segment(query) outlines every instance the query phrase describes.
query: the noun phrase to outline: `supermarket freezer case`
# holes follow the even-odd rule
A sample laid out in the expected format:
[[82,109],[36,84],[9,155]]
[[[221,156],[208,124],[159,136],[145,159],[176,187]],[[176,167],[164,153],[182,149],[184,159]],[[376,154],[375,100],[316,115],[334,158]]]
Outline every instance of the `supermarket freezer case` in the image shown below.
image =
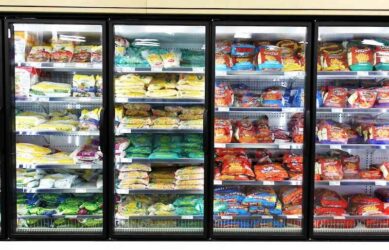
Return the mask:
[[106,60],[105,21],[30,19],[8,19],[4,26],[9,36],[5,38],[6,78],[6,115],[8,119],[6,130],[7,151],[8,181],[8,215],[10,238],[21,239],[104,239],[108,214],[107,206],[102,206],[106,202],[108,158],[105,153],[106,135],[104,131],[107,102]]
[[[0,238],[6,238],[6,226],[5,226],[7,222],[5,218],[7,218],[5,212],[6,203],[5,190],[6,184],[5,171],[6,173],[5,166],[5,144],[3,141],[0,145],[0,203],[0,228],[1,226],[0,233]],[[5,123],[6,119],[5,118],[4,97],[5,85],[3,67],[0,67],[0,76],[2,80],[2,84],[0,86],[0,120],[2,121],[0,124],[0,133],[2,138],[5,138]],[[1,21],[0,34],[4,35],[3,34],[3,21]],[[1,38],[0,42],[2,48],[4,39]],[[3,58],[3,49],[0,53],[1,58]]]
[[[212,33],[212,69],[211,90],[213,100],[210,106],[213,131],[210,136],[212,155],[210,162],[214,171],[211,175],[212,196],[213,204],[211,210],[213,221],[210,225],[211,237],[215,239],[227,239],[274,240],[278,239],[299,240],[306,238],[308,231],[308,223],[309,171],[311,130],[310,121],[310,86],[311,23],[273,22],[221,22],[214,22]],[[278,98],[275,104],[264,102],[263,93],[272,89],[289,92],[294,87],[303,93],[295,103],[284,102],[284,97]],[[288,124],[291,119],[299,120],[300,125],[295,134],[296,138],[289,137]],[[261,120],[266,122],[262,128],[268,131],[269,139],[258,137],[259,131],[255,120]],[[280,169],[286,176],[275,178],[265,173],[267,167]],[[292,170],[282,159],[286,154],[293,158],[299,169]],[[295,202],[286,202],[282,197],[284,192],[293,193],[300,200]],[[293,51],[279,51],[283,47],[293,46]],[[238,123],[241,131],[247,130],[249,135],[239,134]],[[267,166],[261,165],[260,158],[268,159],[261,163],[271,163]],[[239,170],[234,172],[234,161]],[[299,48],[300,53],[299,58],[295,57]],[[293,210],[286,211],[291,207],[298,208]],[[272,61],[268,66],[265,61]],[[276,131],[279,137],[275,140]],[[250,138],[256,138],[253,142]],[[267,197],[273,197],[266,201]]]
[[[386,88],[385,82],[387,78],[386,57],[386,40],[388,36],[388,23],[364,22],[323,22],[316,23],[314,31],[315,43],[313,62],[313,74],[314,82],[312,96],[316,96],[316,100],[311,103],[312,114],[316,133],[313,141],[314,149],[311,168],[312,174],[312,188],[310,208],[312,219],[310,234],[311,239],[352,240],[386,240],[388,233],[388,217],[386,209],[388,184],[385,164],[388,160],[387,147],[384,132],[375,133],[377,128],[385,128],[385,121],[387,117],[387,109],[382,93]],[[339,129],[338,136],[331,136],[333,129]],[[332,197],[333,203],[327,203],[328,197]],[[323,128],[327,128],[328,134],[323,134]]]
[[[109,225],[112,237],[116,239],[205,239],[207,234],[208,218],[206,213],[209,209],[208,186],[209,167],[208,158],[209,125],[208,110],[210,96],[208,91],[209,73],[208,61],[209,47],[209,26],[207,22],[195,21],[114,20],[109,23],[110,75],[111,96],[114,107],[111,126],[112,136],[111,140],[115,164],[109,177],[112,184],[110,209],[113,223]],[[136,172],[137,180],[133,181],[129,172],[132,168]],[[139,204],[138,209],[132,208],[134,203]],[[136,90],[132,86],[137,84]]]

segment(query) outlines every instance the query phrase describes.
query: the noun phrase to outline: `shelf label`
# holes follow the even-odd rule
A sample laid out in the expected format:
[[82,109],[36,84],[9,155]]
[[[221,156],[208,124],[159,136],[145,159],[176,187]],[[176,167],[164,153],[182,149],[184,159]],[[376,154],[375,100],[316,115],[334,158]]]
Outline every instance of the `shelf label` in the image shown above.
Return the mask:
[[273,216],[269,215],[263,215],[262,217],[261,215],[262,219],[273,219]]
[[87,193],[87,190],[84,188],[76,188],[75,191],[75,193]]
[[292,145],[286,144],[279,144],[278,147],[280,149],[289,149],[291,146]]
[[66,215],[65,218],[70,219],[77,219],[77,215]]
[[340,181],[329,181],[329,185],[332,186],[340,186]]
[[358,71],[357,74],[357,76],[368,76],[369,74],[369,72],[367,71]]
[[386,186],[387,185],[387,181],[383,180],[377,180],[379,181],[375,181],[375,185],[378,186]]
[[220,180],[214,180],[214,185],[222,185],[222,181]]
[[163,70],[163,68],[157,67],[153,68],[151,68],[151,71],[154,72],[162,72]]
[[223,220],[232,220],[233,218],[233,216],[221,216],[220,218]]
[[118,189],[117,192],[117,194],[129,194],[129,190],[127,189]]
[[229,112],[230,108],[229,110],[229,107],[218,107],[217,110],[221,112]]
[[332,108],[331,111],[333,113],[343,113],[343,109],[341,108]]
[[216,76],[226,76],[227,75],[227,71],[216,71]]
[[275,182],[273,181],[263,181],[263,185],[275,185]]
[[65,67],[65,63],[55,63],[52,65],[56,68],[64,68]]
[[92,165],[90,164],[80,164],[80,168],[83,169],[91,169],[92,167]]
[[78,68],[87,68],[88,66],[88,64],[86,63],[75,63],[75,67]]
[[194,73],[204,73],[204,68],[202,67],[193,67],[192,70]]
[[126,98],[116,98],[116,102],[121,103],[127,103],[128,101],[128,99]]
[[287,215],[286,218],[289,219],[300,219],[300,216],[298,215]]
[[345,216],[333,216],[333,219],[336,220],[344,220],[345,218]]
[[332,144],[331,146],[330,144],[330,149],[342,149],[342,145]]
[[181,219],[186,220],[193,220],[194,217],[190,215],[185,215],[187,216],[181,216]]
[[226,144],[222,143],[215,143],[214,147],[217,148],[226,148]]

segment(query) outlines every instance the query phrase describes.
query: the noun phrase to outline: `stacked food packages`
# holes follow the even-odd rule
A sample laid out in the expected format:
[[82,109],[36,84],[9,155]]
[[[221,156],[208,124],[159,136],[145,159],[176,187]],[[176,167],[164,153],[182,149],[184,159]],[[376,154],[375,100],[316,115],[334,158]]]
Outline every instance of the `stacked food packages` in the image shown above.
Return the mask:
[[[17,212],[20,219],[18,219],[18,226],[25,227],[39,227],[60,228],[73,227],[75,226],[81,228],[95,228],[102,227],[103,222],[102,218],[97,218],[103,214],[103,199],[102,195],[84,195],[80,196],[68,194],[18,194],[17,199]],[[53,218],[50,220],[42,220],[34,218],[34,216],[45,216],[48,218]],[[91,218],[93,216],[98,216],[95,218]],[[86,217],[90,215],[90,219]]]
[[123,105],[117,105],[115,109],[116,124],[118,124],[118,130],[133,129],[148,129],[146,128],[155,129],[203,129],[203,122],[204,108],[200,106],[183,107],[179,106],[174,106],[152,107],[148,104],[125,104]]
[[333,120],[318,120],[316,126],[316,138],[318,143],[325,144],[389,144],[388,129],[388,118],[375,118],[370,115],[363,115],[359,116],[355,115],[349,122],[345,122],[341,123]]
[[375,70],[380,71],[389,69],[389,63],[388,65],[389,58],[387,53],[388,49],[389,41],[384,39],[361,39],[357,40],[350,40],[338,42],[324,42],[319,45],[318,67],[318,71],[371,71]]
[[215,58],[216,70],[224,70],[241,71],[239,70],[252,71],[256,70],[259,71],[303,71],[305,67],[304,50],[304,44],[293,40],[267,41],[237,41],[233,42],[222,40],[216,42],[216,53]]
[[191,98],[204,99],[205,83],[204,75],[198,74],[156,74],[152,75],[134,74],[124,74],[115,78],[115,97],[140,98]]
[[22,66],[15,68],[15,97],[18,99],[27,99],[30,97],[71,97],[69,96],[78,97],[98,97],[102,96],[103,82],[100,74],[81,74],[77,73],[73,75],[72,80],[68,82],[40,81],[39,79],[44,76],[41,69],[37,69],[33,67]]
[[281,143],[286,142],[303,143],[303,138],[304,118],[302,113],[297,113],[292,115],[288,124],[288,130],[274,128],[270,128],[268,116],[264,115],[253,121],[247,118],[235,121],[224,119],[215,119],[215,128],[214,139],[215,143]]
[[76,110],[67,110],[55,111],[48,114],[38,112],[17,110],[15,118],[16,128],[17,131],[54,131],[63,132],[86,131],[98,131],[99,127],[100,119],[101,108],[96,108],[91,110],[83,109],[79,112]]
[[181,49],[176,48],[172,49],[159,48],[160,42],[158,39],[144,39],[136,38],[131,40],[131,41],[123,37],[117,36],[115,38],[115,62],[116,66],[121,66],[145,68],[167,68],[190,67],[204,67],[205,63],[205,54],[203,50]]
[[[315,207],[315,215],[319,217],[315,222],[314,226],[318,228],[324,227],[327,228],[353,228],[358,226],[363,226],[367,228],[380,228],[389,227],[388,220],[375,218],[373,216],[382,216],[389,215],[389,206],[388,201],[389,189],[385,188],[380,188],[375,190],[373,195],[369,195],[357,193],[348,194],[343,196],[332,190],[321,188],[315,189],[315,199],[314,203]],[[341,219],[333,220],[330,216],[339,216],[337,217],[345,216],[345,219]],[[355,219],[351,217],[347,220],[347,216],[362,216],[363,219]],[[321,216],[330,218],[319,219]]]

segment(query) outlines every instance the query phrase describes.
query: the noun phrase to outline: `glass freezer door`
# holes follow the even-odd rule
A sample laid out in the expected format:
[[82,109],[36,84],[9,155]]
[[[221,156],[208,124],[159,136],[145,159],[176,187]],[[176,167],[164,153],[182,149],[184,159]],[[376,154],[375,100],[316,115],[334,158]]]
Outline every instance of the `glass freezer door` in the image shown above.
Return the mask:
[[218,236],[245,236],[250,235],[254,237],[288,235],[302,235],[303,157],[305,62],[305,50],[307,43],[307,27],[279,26],[228,26],[216,25],[215,62],[214,179],[213,235]]
[[203,234],[204,152],[203,133],[204,123],[205,67],[205,26],[157,25],[118,25],[114,25],[115,45],[114,61],[115,127],[116,136],[115,141],[116,166],[115,173],[115,233],[131,235],[142,234]]
[[14,180],[16,211],[13,233],[20,234],[101,234],[103,223],[103,202],[102,153],[100,149],[100,126],[101,122],[103,85],[102,78],[102,25],[80,24],[12,23],[10,29],[12,33],[10,42],[13,49],[10,67],[13,90],[12,110],[13,114],[13,149],[16,156],[13,160],[16,179]]
[[389,190],[388,186],[389,174],[389,134],[388,97],[389,89],[388,85],[389,55],[389,27],[362,26],[334,26],[318,25],[316,105],[316,138],[314,212],[313,231],[315,236],[357,235],[362,236],[389,235]]

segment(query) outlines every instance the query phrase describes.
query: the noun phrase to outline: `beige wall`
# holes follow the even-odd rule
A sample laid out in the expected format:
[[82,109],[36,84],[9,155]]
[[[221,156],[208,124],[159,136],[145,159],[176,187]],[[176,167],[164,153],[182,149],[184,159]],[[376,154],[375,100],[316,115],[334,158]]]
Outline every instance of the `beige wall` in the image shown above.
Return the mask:
[[286,14],[309,15],[389,15],[389,0],[376,0],[373,2],[358,0],[322,1],[318,0],[242,0],[139,0],[68,0],[64,1],[44,0],[0,0],[0,11],[15,12],[66,12],[89,13],[142,13],[144,14],[153,13],[204,14]]

